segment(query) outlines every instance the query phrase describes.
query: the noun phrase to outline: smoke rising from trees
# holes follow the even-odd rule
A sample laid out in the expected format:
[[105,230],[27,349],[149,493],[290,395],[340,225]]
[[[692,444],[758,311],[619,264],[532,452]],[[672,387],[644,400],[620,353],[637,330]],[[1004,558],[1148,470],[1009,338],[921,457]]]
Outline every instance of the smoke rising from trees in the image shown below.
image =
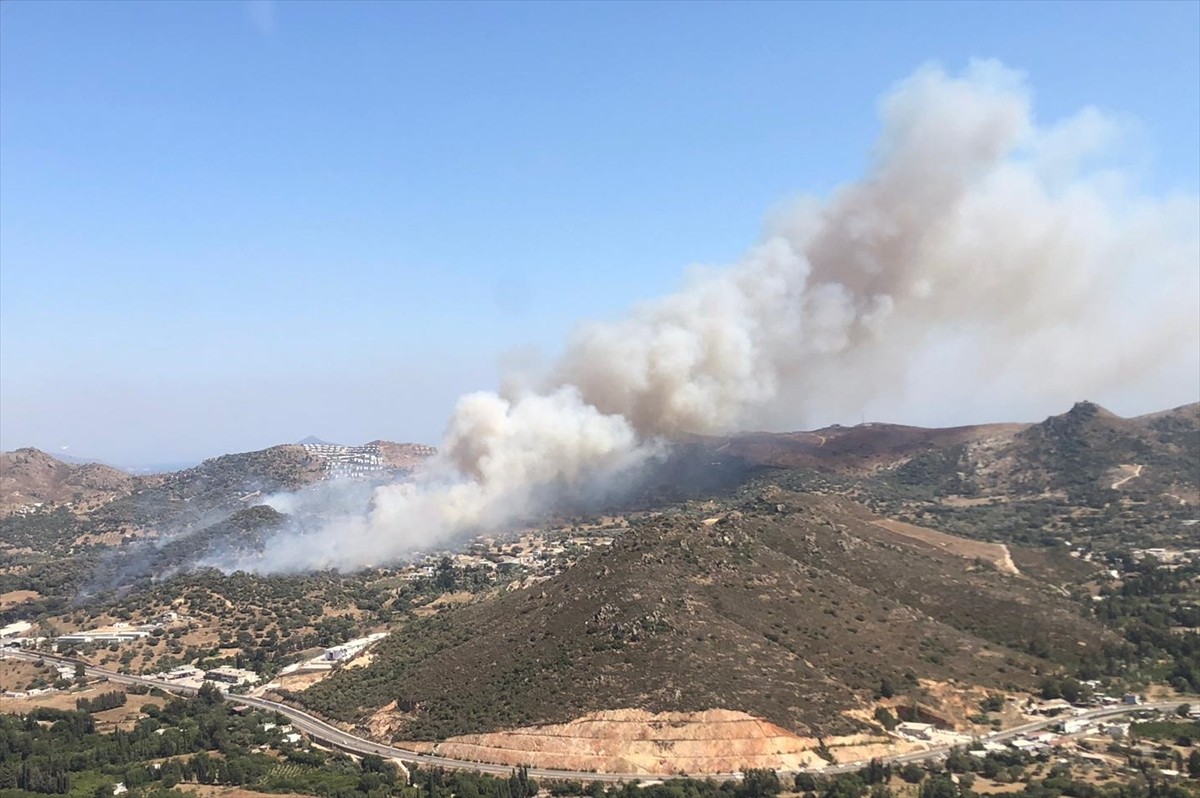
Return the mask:
[[1022,76],[990,61],[972,63],[960,77],[926,66],[893,88],[880,103],[882,130],[868,175],[825,200],[807,199],[769,216],[762,240],[731,268],[698,270],[678,293],[638,305],[621,319],[581,324],[549,374],[532,386],[465,396],[457,403],[437,460],[412,482],[376,489],[368,510],[328,521],[319,532],[282,533],[260,558],[214,563],[263,571],[379,564],[472,531],[493,528],[527,516],[558,490],[588,490],[633,472],[679,433],[725,432],[779,419],[795,428],[822,411],[902,389],[914,371],[1071,401],[1173,364],[1200,361],[1196,322],[1200,309],[1200,204],[1196,196],[1150,197],[1137,192],[1128,173],[1099,163],[1121,132],[1121,124],[1090,108],[1048,128],[1036,124]]

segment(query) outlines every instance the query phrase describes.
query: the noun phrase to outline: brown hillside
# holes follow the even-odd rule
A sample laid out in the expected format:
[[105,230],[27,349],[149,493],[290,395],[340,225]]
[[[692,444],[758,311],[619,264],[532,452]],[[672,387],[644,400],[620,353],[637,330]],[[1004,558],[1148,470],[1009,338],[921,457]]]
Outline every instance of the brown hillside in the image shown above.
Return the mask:
[[986,439],[1009,438],[1029,426],[1024,424],[990,424],[937,429],[878,423],[870,423],[851,427],[835,426],[812,431],[785,433],[749,433],[722,440],[715,444],[718,448],[743,458],[751,465],[784,468],[817,468],[849,474],[868,474],[893,466],[919,454]]
[[1005,574],[936,545],[915,545],[912,537],[876,525],[880,519],[852,502],[765,490],[714,516],[669,513],[636,523],[608,550],[596,552],[547,582],[407,625],[381,644],[370,666],[340,673],[306,691],[300,700],[323,714],[364,724],[380,708],[396,700],[402,710],[391,725],[401,738],[429,740],[572,720],[600,710],[634,707],[657,713],[729,709],[759,717],[801,736],[850,734],[863,726],[843,713],[870,705],[882,682],[926,702],[916,677],[991,687],[1029,687],[1037,671],[1053,666],[1013,647],[1028,645],[1070,661],[1097,653],[1108,635],[1078,614],[1077,607],[1034,580]]
[[1095,404],[1081,401],[1066,413],[1048,418],[1040,424],[1027,427],[1004,445],[986,448],[969,446],[959,465],[983,494],[1036,495],[1051,491],[1062,491],[1076,501],[1096,501],[1098,492],[1121,487],[1127,492],[1155,495],[1172,494],[1186,503],[1195,504],[1200,495],[1200,403],[1139,417],[1125,419]]
[[0,454],[0,515],[31,509],[39,505],[46,506],[69,504],[76,510],[86,510],[129,493],[135,483],[135,478],[124,472],[105,465],[90,463],[77,465],[65,463],[38,449],[25,448]]
[[281,445],[258,451],[225,455],[207,460],[192,468],[140,479],[133,493],[105,505],[88,518],[94,532],[135,529],[148,530],[160,535],[187,529],[194,531],[257,503],[261,496],[277,491],[296,490],[319,481],[325,475],[325,464],[298,445]]

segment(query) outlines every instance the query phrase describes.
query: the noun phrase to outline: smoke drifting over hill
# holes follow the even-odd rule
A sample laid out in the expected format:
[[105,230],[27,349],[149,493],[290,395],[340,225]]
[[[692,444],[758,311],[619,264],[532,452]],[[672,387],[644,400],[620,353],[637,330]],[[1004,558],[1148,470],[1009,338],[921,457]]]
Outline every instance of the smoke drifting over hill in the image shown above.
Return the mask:
[[869,174],[823,201],[807,200],[769,218],[764,239],[731,268],[698,272],[674,295],[639,305],[619,320],[582,325],[540,387],[465,396],[457,403],[438,460],[414,482],[377,489],[368,510],[328,522],[319,532],[285,533],[260,558],[215,564],[265,571],[380,563],[467,532],[513,522],[555,491],[590,489],[635,470],[677,433],[726,431],[770,417],[802,424],[807,414],[901,388],[914,367],[952,380],[968,364],[983,381],[1072,400],[1194,354],[1200,289],[1197,197],[1154,198],[1137,194],[1121,171],[1088,167],[1117,134],[1117,124],[1090,108],[1050,128],[1036,125],[1022,77],[994,62],[977,62],[958,78],[929,66],[896,86],[880,104],[882,131]]

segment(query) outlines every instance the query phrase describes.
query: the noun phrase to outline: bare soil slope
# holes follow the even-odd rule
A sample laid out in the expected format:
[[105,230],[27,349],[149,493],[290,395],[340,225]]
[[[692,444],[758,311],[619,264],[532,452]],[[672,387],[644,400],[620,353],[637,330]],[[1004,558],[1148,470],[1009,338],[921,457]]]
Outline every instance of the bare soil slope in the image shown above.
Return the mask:
[[[651,713],[640,709],[598,711],[564,724],[529,727],[502,732],[454,737],[433,747],[435,754],[472,761],[514,765],[533,763],[540,767],[581,771],[615,772],[656,775],[729,773],[754,768],[793,770],[825,764],[816,751],[822,742],[812,737],[803,737],[745,713],[727,710]],[[879,746],[901,751],[895,740],[882,735],[853,735],[824,741],[837,761],[852,761],[870,756]]]

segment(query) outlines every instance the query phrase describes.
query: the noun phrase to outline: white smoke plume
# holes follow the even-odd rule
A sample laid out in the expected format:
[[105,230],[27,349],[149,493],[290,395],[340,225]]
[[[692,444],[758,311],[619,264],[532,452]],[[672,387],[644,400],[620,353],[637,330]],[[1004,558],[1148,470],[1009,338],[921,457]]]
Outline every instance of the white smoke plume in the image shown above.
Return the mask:
[[773,419],[796,425],[815,414],[901,389],[915,367],[945,375],[968,369],[992,384],[1077,399],[1171,362],[1200,362],[1196,320],[1200,307],[1200,202],[1195,195],[1161,198],[1140,195],[1122,171],[1091,166],[1119,134],[1121,125],[1090,108],[1049,128],[1036,125],[1022,76],[993,61],[972,63],[960,77],[928,66],[896,86],[880,104],[882,131],[869,174],[823,201],[810,198],[770,217],[763,240],[729,269],[699,271],[679,293],[637,306],[621,320],[581,325],[547,378],[533,389],[473,394],[458,401],[437,462],[414,482],[379,488],[366,512],[329,523],[318,533],[283,535],[258,559],[220,565],[266,571],[379,564],[474,530],[493,528],[523,517],[548,493],[606,482],[653,456],[662,441],[682,433],[727,431]]

